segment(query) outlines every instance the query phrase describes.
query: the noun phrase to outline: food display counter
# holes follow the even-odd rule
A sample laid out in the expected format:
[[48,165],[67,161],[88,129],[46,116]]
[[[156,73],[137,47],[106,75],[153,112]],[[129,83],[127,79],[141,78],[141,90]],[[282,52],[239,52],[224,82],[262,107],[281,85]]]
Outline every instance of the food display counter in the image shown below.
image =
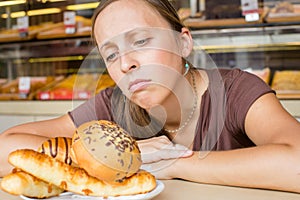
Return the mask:
[[23,123],[42,120],[49,119],[60,116],[66,113],[79,105],[85,101],[0,101],[0,121],[2,122],[0,126],[0,132],[1,132],[12,126]]
[[[8,84],[2,79],[0,86],[0,119],[3,123],[0,126],[0,132],[11,126],[21,123],[51,118],[64,114],[75,107],[74,104],[81,104],[87,98],[90,90],[94,95],[96,87],[98,91],[106,86],[112,85],[111,79],[107,79],[103,76],[99,79],[94,81],[98,86],[94,85],[90,86],[87,81],[78,81],[81,80],[94,80],[86,76],[98,77],[105,68],[101,62],[98,62],[97,52],[94,52],[90,37],[75,37],[69,38],[65,35],[64,37],[46,40],[36,40],[32,41],[8,43],[0,43],[0,66],[2,70],[7,72],[7,80],[11,79]],[[195,53],[200,49],[200,53],[194,55],[195,63],[201,66],[201,62],[205,61],[202,56],[201,52],[203,51],[213,59],[217,66],[224,67],[239,67],[244,70],[251,69],[257,70],[261,72],[267,67],[269,70],[267,76],[263,75],[266,82],[275,87],[273,83],[277,82],[276,86],[278,89],[277,94],[284,107],[296,118],[300,117],[299,51],[300,51],[300,24],[286,25],[276,25],[272,26],[260,27],[205,28],[207,29],[191,30],[195,41]],[[16,91],[18,90],[17,82],[18,78],[14,79],[15,76],[26,76],[42,77],[50,83],[45,85],[41,84],[31,93],[23,99],[18,99],[19,95]],[[82,89],[86,92],[83,99],[72,101],[75,80],[86,84],[75,85],[81,90]],[[278,71],[283,75],[276,81],[274,78]],[[87,54],[89,59],[84,59]],[[103,80],[103,85],[99,84]]]
[[[154,196],[153,200],[182,200],[191,199],[222,200],[226,199],[235,200],[239,200],[241,199],[248,200],[300,200],[300,194],[285,192],[268,190],[254,189],[236,187],[232,187],[215,185],[202,184],[185,181],[179,180],[163,180],[164,187],[163,191],[155,197]],[[0,190],[0,199],[7,200],[23,200],[18,196],[10,195]],[[83,199],[89,200],[89,198],[85,198]],[[125,200],[127,198],[119,198]]]
[[[98,81],[86,77],[86,75],[96,76],[102,73],[105,68],[93,51],[95,46],[90,36],[91,30],[91,19],[77,15],[75,19],[76,33],[66,33],[61,12],[55,15],[30,17],[31,23],[28,32],[28,37],[20,40],[13,37],[20,37],[17,29],[0,31],[0,68],[0,120],[10,119],[13,124],[53,117],[63,114],[72,109],[73,86],[74,80],[89,80]],[[195,44],[195,52],[200,51],[191,58],[199,67],[203,67],[202,63],[205,61],[201,52],[206,52],[218,67],[223,67],[260,70],[270,68],[268,83],[272,87],[274,75],[279,71],[297,71],[298,75],[294,77],[295,82],[291,83],[290,74],[280,79],[287,82],[276,84],[280,86],[277,93],[282,103],[293,116],[299,117],[300,82],[299,76],[300,28],[299,20],[290,20],[299,17],[299,2],[291,0],[292,4],[275,5],[273,1],[264,1],[265,7],[259,10],[260,17],[258,21],[248,23],[244,18],[232,19],[221,18],[215,19],[206,19],[202,17],[192,17],[190,13],[184,14],[183,21],[191,30]],[[16,84],[20,80],[26,80],[27,77],[36,78],[40,77],[49,81],[39,82],[36,86],[32,84],[28,94],[21,98],[17,90],[21,88]],[[77,81],[85,84],[77,85],[80,91],[79,99],[84,100],[90,97],[90,87],[87,81]],[[291,13],[286,17],[276,14],[277,10],[282,7]],[[49,6],[66,6],[67,2],[49,4]],[[104,81],[105,86],[112,85],[111,80]],[[98,85],[96,90],[92,91],[93,95],[102,88]],[[51,17],[53,22],[48,22]],[[1,132],[5,127],[0,127]],[[5,125],[13,125],[5,122]]]

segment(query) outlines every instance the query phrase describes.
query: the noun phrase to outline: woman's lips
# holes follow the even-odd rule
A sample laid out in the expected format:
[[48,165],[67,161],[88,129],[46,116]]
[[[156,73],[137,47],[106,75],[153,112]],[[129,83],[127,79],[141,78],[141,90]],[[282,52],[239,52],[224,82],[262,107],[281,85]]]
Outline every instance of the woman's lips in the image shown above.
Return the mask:
[[135,91],[141,90],[145,88],[150,84],[151,80],[149,79],[138,79],[134,81],[129,83],[129,85],[128,90],[132,93],[137,92]]

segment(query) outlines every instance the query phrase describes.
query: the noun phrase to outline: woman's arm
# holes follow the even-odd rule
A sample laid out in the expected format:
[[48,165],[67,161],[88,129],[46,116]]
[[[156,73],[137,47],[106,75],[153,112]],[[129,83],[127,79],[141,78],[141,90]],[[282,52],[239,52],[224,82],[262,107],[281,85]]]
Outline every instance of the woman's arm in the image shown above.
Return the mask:
[[[187,180],[203,183],[226,185],[234,186],[280,190],[296,192],[300,193],[300,178],[299,161],[297,160],[295,151],[289,147],[280,144],[276,145],[269,144],[267,145],[250,148],[228,151],[222,151],[210,152],[207,154],[205,152],[195,152],[193,156],[185,159],[178,159],[170,169],[164,169],[167,171],[158,171],[156,175],[164,178],[181,178]],[[200,156],[203,153],[207,156],[204,157]],[[167,173],[169,177],[163,177]]]
[[[195,152],[192,157],[176,159],[170,166],[170,161],[161,161],[154,164],[149,164],[147,167],[153,171],[157,178],[181,178],[187,180],[198,182],[245,187],[262,188],[289,191],[300,193],[300,123],[287,113],[273,94],[266,94],[257,100],[251,107],[246,117],[245,126],[247,134],[257,145],[256,147],[227,151],[207,152]],[[161,170],[155,171],[158,167]]]
[[8,173],[9,173],[12,167],[7,161],[8,154],[13,151],[17,149],[28,148],[33,149],[37,149],[46,139],[56,137],[72,137],[75,130],[75,126],[69,116],[66,114],[61,117],[49,120],[42,121],[38,122],[33,122],[15,126],[7,130],[0,134],[0,167],[1,165],[0,172],[0,178]]

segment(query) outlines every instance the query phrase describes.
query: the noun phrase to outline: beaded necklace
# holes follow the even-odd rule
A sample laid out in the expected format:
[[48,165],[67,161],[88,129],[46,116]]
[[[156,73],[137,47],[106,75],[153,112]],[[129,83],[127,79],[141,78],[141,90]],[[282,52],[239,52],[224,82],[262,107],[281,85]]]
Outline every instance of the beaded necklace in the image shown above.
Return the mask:
[[[193,88],[194,90],[194,102],[192,110],[185,122],[184,121],[183,125],[176,129],[172,130],[164,128],[164,130],[170,133],[175,133],[180,131],[186,127],[192,118],[194,114],[197,107],[198,98],[196,86],[194,73],[192,72],[191,72]],[[184,76],[186,75],[190,68],[189,65],[186,71],[185,70]]]

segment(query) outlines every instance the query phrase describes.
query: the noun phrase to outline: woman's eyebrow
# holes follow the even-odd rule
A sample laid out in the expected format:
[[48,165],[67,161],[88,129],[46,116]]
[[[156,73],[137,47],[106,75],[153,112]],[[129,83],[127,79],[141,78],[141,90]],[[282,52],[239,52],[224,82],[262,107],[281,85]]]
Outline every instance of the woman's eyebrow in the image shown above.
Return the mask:
[[[138,34],[148,33],[151,32],[147,29],[141,28],[137,28],[133,30],[131,30],[129,31],[123,34],[122,34],[125,39],[131,38],[132,37]],[[111,41],[108,41],[106,42],[100,46],[99,50],[100,48],[100,52],[101,51],[108,46],[113,46],[115,43]]]
[[106,42],[100,46],[99,50],[100,48],[100,52],[101,51],[108,46],[112,46],[114,44],[112,42],[108,41]]
[[125,36],[125,38],[129,38],[135,36],[135,35],[140,34],[149,33],[150,31],[146,29],[138,28],[136,29],[135,29],[126,33]]

